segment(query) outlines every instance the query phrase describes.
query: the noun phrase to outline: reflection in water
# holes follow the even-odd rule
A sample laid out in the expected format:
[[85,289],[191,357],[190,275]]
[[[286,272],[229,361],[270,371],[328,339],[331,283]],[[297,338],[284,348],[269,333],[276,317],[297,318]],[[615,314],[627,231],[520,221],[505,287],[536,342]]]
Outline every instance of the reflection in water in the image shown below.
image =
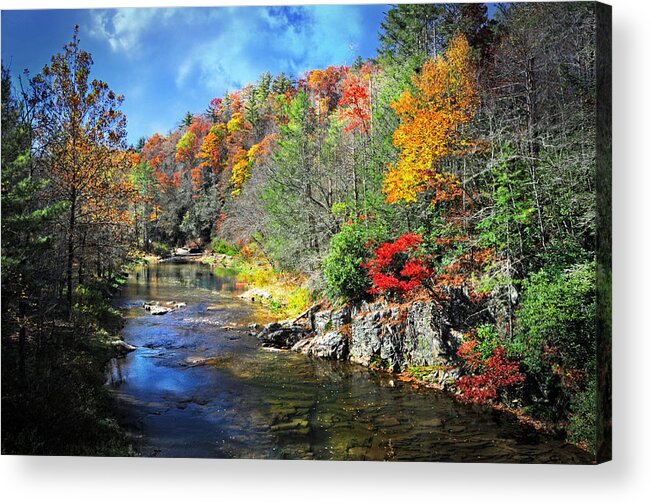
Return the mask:
[[[117,303],[128,316],[124,339],[139,348],[125,358],[112,361],[108,376],[125,424],[133,431],[136,445],[144,456],[369,460],[407,460],[588,463],[590,458],[584,452],[514,423],[510,417],[491,410],[460,404],[440,392],[414,389],[400,382],[393,384],[390,375],[345,363],[312,359],[295,353],[263,351],[245,329],[249,322],[264,322],[266,317],[253,306],[233,295],[246,289],[225,269],[216,276],[199,264],[158,264],[136,270],[131,276]],[[186,302],[187,306],[163,316],[150,315],[140,307],[145,300],[161,302]],[[227,331],[226,326],[244,329]]]

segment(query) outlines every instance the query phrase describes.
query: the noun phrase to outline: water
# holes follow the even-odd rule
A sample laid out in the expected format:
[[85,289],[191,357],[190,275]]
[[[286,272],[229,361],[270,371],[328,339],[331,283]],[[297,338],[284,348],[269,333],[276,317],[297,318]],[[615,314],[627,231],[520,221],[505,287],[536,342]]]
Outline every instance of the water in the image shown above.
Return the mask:
[[[217,269],[217,277],[201,264],[167,264],[139,268],[131,275],[117,302],[128,318],[123,339],[139,348],[123,359],[113,360],[109,372],[109,384],[116,398],[122,422],[133,435],[135,446],[143,456],[355,460],[475,461],[545,463],[589,463],[589,455],[576,448],[517,424],[510,416],[485,408],[461,404],[439,391],[414,389],[408,384],[393,380],[391,375],[348,364],[314,359],[290,352],[272,352],[262,349],[256,339],[243,330],[250,322],[266,323],[267,317],[255,306],[236,297],[246,288],[227,271]],[[185,302],[187,306],[162,316],[150,315],[140,307],[144,301]]]

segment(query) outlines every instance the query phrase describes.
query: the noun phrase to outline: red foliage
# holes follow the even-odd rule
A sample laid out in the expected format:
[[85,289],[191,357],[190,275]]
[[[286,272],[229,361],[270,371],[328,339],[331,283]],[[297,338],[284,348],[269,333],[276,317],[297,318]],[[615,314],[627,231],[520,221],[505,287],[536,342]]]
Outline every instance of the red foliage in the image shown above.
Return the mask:
[[392,293],[402,295],[412,291],[421,285],[422,283],[432,272],[423,259],[419,257],[409,257],[416,254],[423,239],[420,234],[409,233],[401,236],[394,241],[381,244],[374,252],[374,257],[362,266],[367,269],[373,286],[368,293],[377,294]]
[[501,346],[495,349],[490,357],[485,362],[476,347],[478,342],[471,339],[462,344],[457,353],[466,361],[466,365],[473,374],[462,377],[455,382],[459,390],[458,397],[466,401],[482,404],[496,399],[500,390],[523,383],[525,377],[519,372],[519,363],[507,359],[505,351]]
[[368,132],[370,124],[370,109],[369,94],[364,82],[358,75],[351,73],[347,77],[343,82],[342,95],[338,103],[339,109],[339,118],[347,120],[348,124],[345,128],[346,132],[357,129],[363,132]]

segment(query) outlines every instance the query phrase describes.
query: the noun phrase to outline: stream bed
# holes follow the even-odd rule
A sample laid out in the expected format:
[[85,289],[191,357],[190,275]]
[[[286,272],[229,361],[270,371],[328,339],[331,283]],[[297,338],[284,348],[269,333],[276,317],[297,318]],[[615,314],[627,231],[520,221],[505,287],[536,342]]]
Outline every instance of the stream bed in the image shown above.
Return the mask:
[[[413,388],[410,384],[393,379],[392,375],[351,364],[310,358],[297,353],[263,350],[256,338],[246,331],[248,324],[269,322],[269,317],[257,305],[236,298],[247,286],[237,282],[232,272],[195,263],[158,263],[133,270],[115,303],[128,318],[123,333],[125,341],[138,349],[125,357],[110,361],[107,383],[116,400],[119,419],[133,438],[134,446],[141,456],[345,460],[392,460],[535,463],[590,463],[590,454],[517,423],[512,416],[483,407],[461,404],[440,391]],[[143,302],[181,302],[187,304],[164,315],[151,315],[142,308]]]

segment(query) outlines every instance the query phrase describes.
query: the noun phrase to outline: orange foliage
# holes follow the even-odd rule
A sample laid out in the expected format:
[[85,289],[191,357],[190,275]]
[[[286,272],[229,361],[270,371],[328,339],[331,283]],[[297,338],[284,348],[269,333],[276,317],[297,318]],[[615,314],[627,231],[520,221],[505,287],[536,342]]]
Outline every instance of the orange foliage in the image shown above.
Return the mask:
[[339,119],[347,121],[347,125],[344,131],[359,130],[365,133],[368,132],[370,125],[370,103],[368,87],[370,82],[367,76],[366,80],[363,75],[359,75],[355,73],[349,73],[342,84],[342,96],[338,104],[340,108],[339,113]]
[[397,101],[391,104],[401,121],[393,136],[393,144],[401,150],[397,163],[389,166],[384,182],[384,191],[388,202],[414,202],[417,194],[433,186],[437,189],[437,197],[442,202],[454,197],[458,190],[456,177],[438,170],[438,165],[446,156],[459,155],[469,152],[473,146],[472,142],[464,136],[462,127],[473,118],[479,104],[475,71],[472,64],[470,47],[463,35],[458,34],[452,41],[445,55],[426,62],[420,74],[413,77],[412,81],[415,91],[405,90]]
[[205,136],[196,158],[202,161],[199,166],[212,169],[216,171],[220,165],[224,149],[224,144],[227,134],[227,125],[220,123],[211,127],[210,131]]

